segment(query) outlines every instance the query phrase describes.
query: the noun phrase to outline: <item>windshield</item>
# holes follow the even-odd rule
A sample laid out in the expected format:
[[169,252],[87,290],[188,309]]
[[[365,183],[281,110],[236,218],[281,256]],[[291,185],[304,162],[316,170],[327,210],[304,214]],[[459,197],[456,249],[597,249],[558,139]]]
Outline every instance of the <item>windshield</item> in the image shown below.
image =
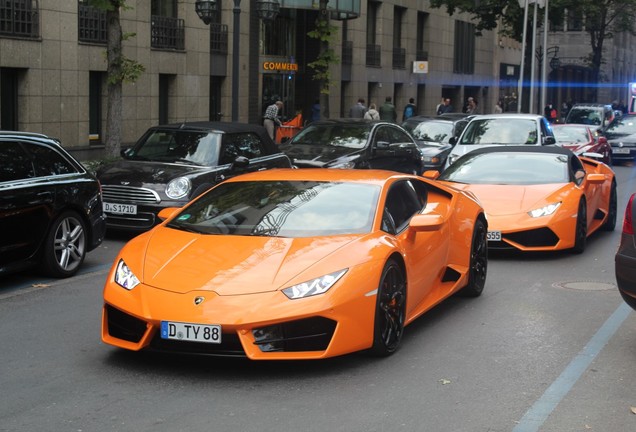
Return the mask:
[[483,144],[537,144],[537,130],[538,126],[534,119],[505,118],[487,119],[474,119],[469,123],[461,136],[459,144],[466,145]]
[[357,149],[361,149],[365,147],[368,140],[371,128],[369,124],[339,124],[325,124],[309,125],[298,133],[290,142],[291,145],[311,145],[343,147]]
[[147,135],[143,141],[129,151],[126,156],[131,159],[138,159],[165,162],[186,162],[200,165],[213,166],[218,164],[218,157],[222,134],[176,130],[153,130]]
[[558,154],[514,152],[492,152],[490,153],[469,153],[461,158],[447,169],[443,173],[438,179],[453,182],[472,184],[528,185],[536,184],[565,183],[569,182],[568,156]]
[[211,190],[190,206],[184,209],[168,226],[173,228],[208,234],[245,235],[295,237],[306,237],[349,234],[360,234],[370,232],[380,192],[380,186],[355,183],[342,183],[307,181],[264,181],[260,182],[231,182],[223,183]]
[[590,141],[587,131],[584,127],[569,126],[565,125],[563,126],[553,127],[553,132],[555,136],[556,141],[561,144],[586,143]]
[[620,135],[623,136],[636,134],[636,116],[624,116],[621,118],[616,120],[607,128],[606,133],[607,137]]
[[572,123],[592,125],[601,125],[603,117],[603,108],[590,108],[574,107],[568,115],[567,120],[568,123]]
[[453,123],[447,122],[425,121],[420,123],[412,122],[405,122],[403,126],[412,134],[415,139],[425,141],[443,143],[448,143],[453,134]]

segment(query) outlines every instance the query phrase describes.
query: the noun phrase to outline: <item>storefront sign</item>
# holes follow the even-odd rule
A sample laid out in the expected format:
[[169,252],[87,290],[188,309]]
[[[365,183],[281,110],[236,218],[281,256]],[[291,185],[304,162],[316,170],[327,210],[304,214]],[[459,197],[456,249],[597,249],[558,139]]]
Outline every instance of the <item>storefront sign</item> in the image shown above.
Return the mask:
[[298,64],[294,63],[266,61],[262,63],[263,70],[267,72],[298,72]]

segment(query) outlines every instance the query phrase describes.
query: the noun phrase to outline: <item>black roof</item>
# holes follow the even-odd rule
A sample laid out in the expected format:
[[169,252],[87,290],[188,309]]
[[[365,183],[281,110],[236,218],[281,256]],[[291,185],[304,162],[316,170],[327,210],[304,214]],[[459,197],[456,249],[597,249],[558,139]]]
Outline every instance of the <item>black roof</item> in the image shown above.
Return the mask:
[[495,146],[483,147],[472,151],[466,154],[468,155],[473,154],[492,153],[503,152],[526,153],[534,153],[557,154],[572,156],[575,154],[570,150],[561,146],[553,145],[540,146],[534,145],[497,145]]
[[263,131],[265,127],[255,124],[232,122],[204,121],[196,121],[194,122],[185,122],[154,126],[149,129],[177,129],[190,130],[213,131],[217,131],[230,133]]

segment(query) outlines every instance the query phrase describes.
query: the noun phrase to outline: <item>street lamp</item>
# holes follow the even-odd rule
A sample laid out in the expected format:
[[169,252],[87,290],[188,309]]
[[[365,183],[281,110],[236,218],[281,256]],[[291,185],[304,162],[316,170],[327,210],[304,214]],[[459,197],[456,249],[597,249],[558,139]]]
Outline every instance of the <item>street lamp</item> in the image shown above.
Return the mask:
[[[234,5],[233,12],[234,16],[233,21],[233,41],[232,64],[232,89],[231,93],[232,101],[232,122],[238,121],[239,80],[239,51],[240,29],[240,0],[234,0]],[[217,11],[220,0],[196,0],[195,7],[197,14],[205,24],[209,24]],[[256,12],[259,17],[265,21],[269,21],[275,19],[279,11],[280,7],[278,0],[258,0],[256,3]]]

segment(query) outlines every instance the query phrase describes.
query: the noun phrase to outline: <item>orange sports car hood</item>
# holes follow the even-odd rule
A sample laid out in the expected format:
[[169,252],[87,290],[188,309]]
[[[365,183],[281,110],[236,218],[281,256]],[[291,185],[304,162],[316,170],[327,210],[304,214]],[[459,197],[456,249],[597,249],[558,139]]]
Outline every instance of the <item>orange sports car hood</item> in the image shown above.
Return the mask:
[[497,185],[475,184],[465,184],[453,183],[453,187],[461,190],[473,192],[478,198],[485,210],[487,214],[494,216],[503,216],[524,213],[546,204],[546,200],[550,201],[550,197],[560,190],[565,184],[516,185]]
[[272,291],[282,288],[292,278],[330,254],[357,239],[359,235],[353,236],[289,238],[247,236],[200,235],[163,228],[154,231],[149,239],[143,264],[143,284],[170,291],[183,293],[195,290],[209,290],[221,295],[238,295]]

